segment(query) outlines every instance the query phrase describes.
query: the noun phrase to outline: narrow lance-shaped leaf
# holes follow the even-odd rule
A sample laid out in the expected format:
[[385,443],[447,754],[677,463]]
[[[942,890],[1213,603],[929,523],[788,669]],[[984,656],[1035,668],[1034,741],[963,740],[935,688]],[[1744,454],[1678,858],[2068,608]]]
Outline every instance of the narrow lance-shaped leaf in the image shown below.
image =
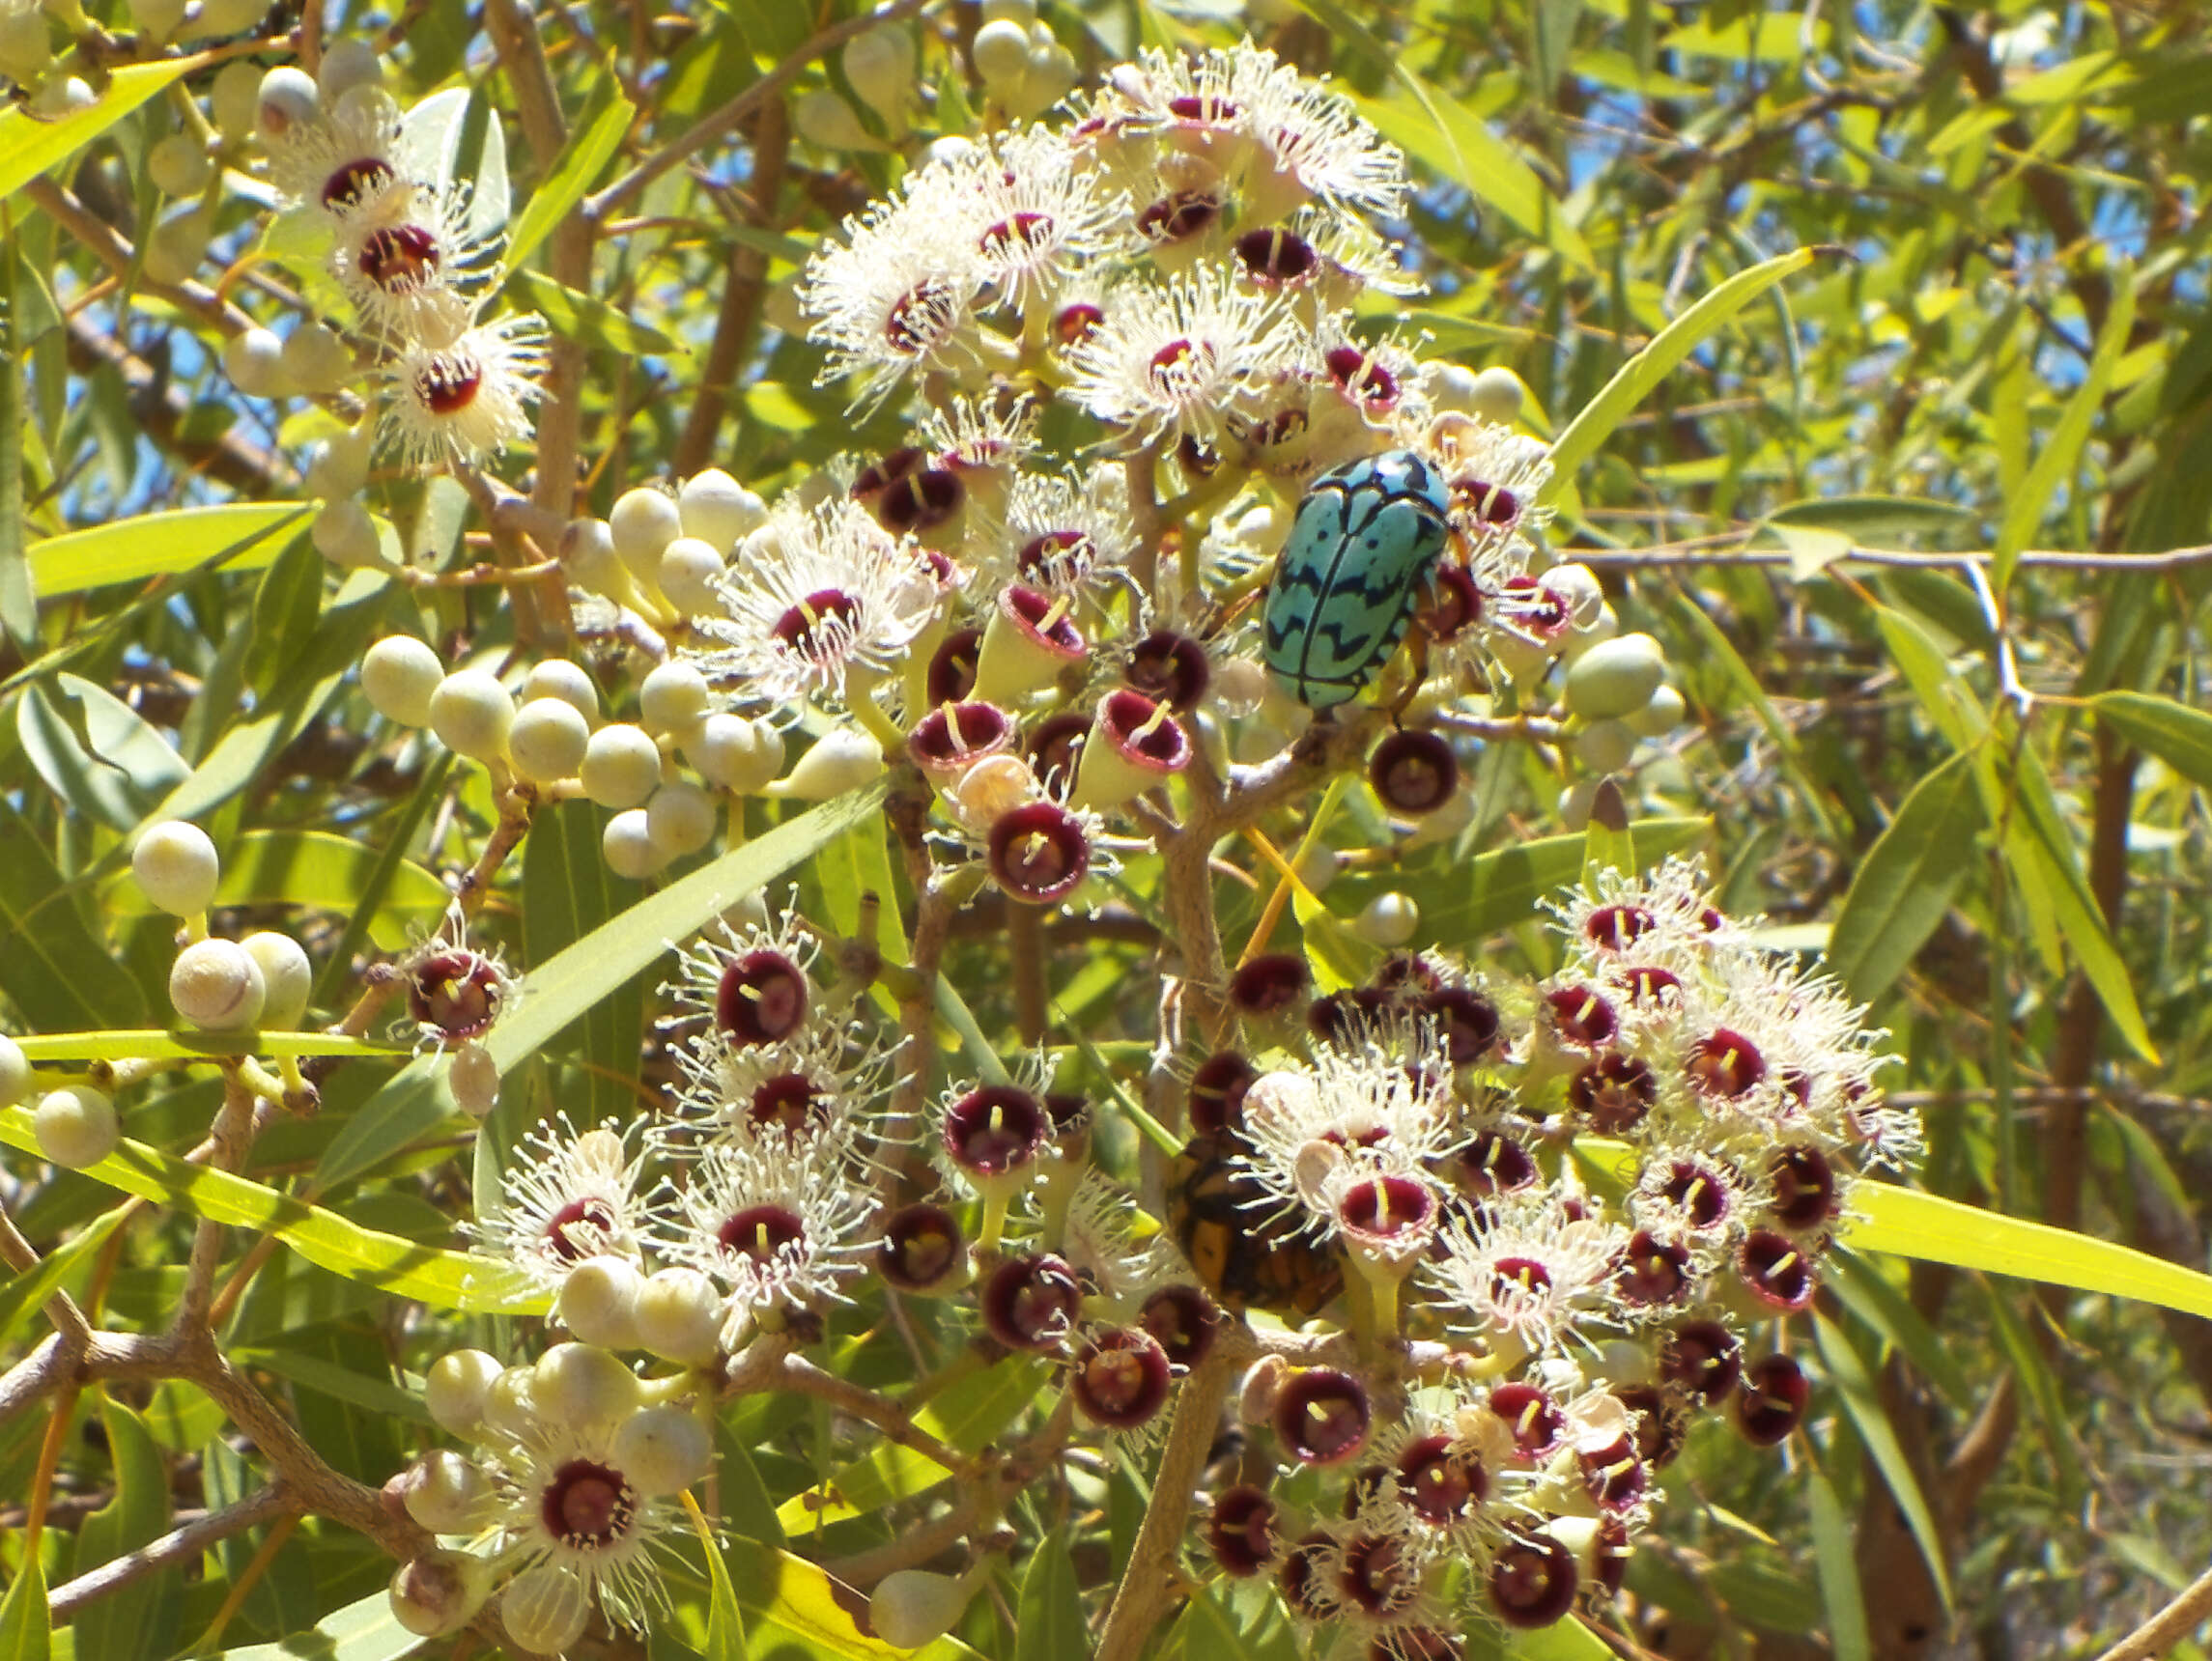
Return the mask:
[[1977,859],[1974,837],[1984,822],[1971,759],[1959,754],[1918,781],[1858,866],[1830,936],[1827,964],[1855,1001],[1870,1004],[1890,987],[1940,924],[1959,886]]

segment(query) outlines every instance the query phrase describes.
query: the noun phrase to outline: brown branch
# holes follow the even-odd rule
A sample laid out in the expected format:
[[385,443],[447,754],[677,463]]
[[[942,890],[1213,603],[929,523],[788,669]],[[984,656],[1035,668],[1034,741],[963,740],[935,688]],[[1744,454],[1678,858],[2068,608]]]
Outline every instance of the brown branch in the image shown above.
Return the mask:
[[50,1612],[57,1620],[68,1618],[84,1605],[172,1564],[192,1562],[218,1542],[300,1509],[280,1480],[220,1510],[210,1512],[136,1549],[65,1582],[49,1593]]
[[[69,190],[49,178],[37,178],[19,187],[24,197],[50,216],[117,278],[128,281],[137,254],[131,243]],[[195,280],[173,284],[156,281],[141,271],[133,284],[139,292],[164,298],[209,328],[227,338],[252,327],[252,317]]]
[[[740,245],[733,252],[713,337],[689,415],[675,450],[673,468],[679,478],[688,478],[709,464],[729,399],[757,338],[760,309],[765,294],[766,254],[756,247]],[[778,221],[777,208],[789,153],[790,135],[787,105],[780,96],[763,102],[752,134],[752,163],[749,182],[752,202],[746,220],[754,229],[768,229]]]
[[[91,1338],[91,1329],[84,1315],[68,1292],[58,1290],[45,1302],[45,1311],[60,1337],[72,1346],[81,1349]],[[0,1260],[19,1274],[30,1272],[38,1266],[41,1258],[17,1228],[4,1207],[0,1205]]]
[[2200,1623],[2212,1615],[2212,1570],[2208,1570],[2152,1618],[2098,1657],[2096,1661],[2151,1661],[2168,1654]]
[[1125,1570],[1116,1591],[1093,1661],[1136,1661],[1148,1639],[1174,1603],[1183,1580],[1177,1565],[1196,1488],[1230,1389],[1234,1363],[1228,1349],[1219,1346],[1182,1384],[1148,1506]]
[[85,377],[103,367],[114,371],[126,387],[130,412],[153,444],[196,473],[224,484],[249,499],[264,500],[283,495],[298,484],[297,475],[281,456],[259,447],[231,428],[213,437],[191,434],[186,428],[191,405],[186,395],[117,338],[79,316],[67,321],[67,349],[71,369]]

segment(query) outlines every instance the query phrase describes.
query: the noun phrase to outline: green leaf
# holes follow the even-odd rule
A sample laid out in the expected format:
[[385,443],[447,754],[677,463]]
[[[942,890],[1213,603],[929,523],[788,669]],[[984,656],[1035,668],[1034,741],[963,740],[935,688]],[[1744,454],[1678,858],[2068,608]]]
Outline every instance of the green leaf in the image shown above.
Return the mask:
[[1856,1249],[1880,1252],[2144,1302],[2212,1319],[2212,1277],[2111,1242],[2023,1219],[1995,1213],[1913,1189],[1864,1182],[1853,1190],[1853,1216],[1842,1235]]
[[429,1425],[432,1422],[422,1395],[323,1358],[281,1347],[238,1346],[227,1353],[238,1365],[268,1370],[338,1401],[364,1409],[382,1419],[409,1422]]
[[[429,1247],[357,1225],[332,1212],[279,1194],[246,1178],[176,1159],[126,1138],[114,1153],[79,1173],[117,1189],[220,1223],[277,1236],[306,1260],[340,1276],[438,1308],[494,1313],[535,1314],[548,1310],[551,1301],[504,1262]],[[30,1112],[17,1106],[0,1112],[0,1140],[30,1153],[39,1151]]]
[[4,1601],[0,1601],[0,1652],[14,1661],[48,1661],[51,1646],[51,1629],[44,1577],[36,1553],[25,1559]]
[[351,975],[354,958],[369,936],[371,924],[406,861],[407,850],[432,806],[443,799],[445,780],[457,759],[451,751],[442,751],[424,764],[419,782],[394,818],[383,846],[361,884],[344,928],[315,987],[314,1003],[326,1006],[338,997]]
[[[618,96],[578,123],[547,177],[531,194],[522,213],[514,219],[505,257],[510,267],[517,269],[581,201],[619,148],[636,112],[630,101]],[[613,85],[610,77],[603,77],[599,85],[610,88]]]
[[1822,1471],[1808,1465],[1803,1477],[1810,1510],[1816,1570],[1828,1618],[1828,1636],[1835,1661],[1872,1661],[1864,1600],[1855,1559],[1851,1527],[1831,1485]]
[[2035,459],[2021,489],[2010,495],[1994,549],[1990,583],[2001,601],[2022,553],[2031,541],[2061,483],[2074,473],[2132,330],[2136,306],[2132,272],[2123,267],[2112,273],[2112,303],[2086,373]]
[[1971,1412],[1974,1404],[1974,1391],[1942,1336],[1926,1323],[1902,1291],[1858,1252],[1841,1248],[1828,1257],[1822,1280],[1850,1312],[1902,1352],[1956,1410]]
[[761,891],[851,826],[880,809],[887,784],[880,779],[805,812],[661,890],[530,971],[525,995],[488,1033],[485,1043],[503,1075],[587,1011],[609,989],[656,962],[669,946],[749,895]]
[[314,510],[300,503],[232,503],[223,505],[176,509],[109,522],[32,543],[27,550],[32,579],[41,595],[51,598],[202,569],[255,570],[271,563],[289,540],[279,533],[297,529]]
[[2094,698],[2092,707],[2098,719],[2204,790],[2212,792],[2212,717],[2169,698],[2127,691],[2111,691]]
[[[252,830],[226,840],[215,905],[294,906],[353,915],[383,863],[384,854],[355,838],[317,830]],[[378,946],[390,951],[407,943],[409,922],[427,925],[442,915],[452,897],[443,883],[425,867],[403,858],[394,862],[367,932]],[[103,896],[104,907],[113,916],[151,916],[156,910],[128,876],[112,885]]]
[[688,1493],[683,1497],[702,1545],[710,1581],[710,1605],[707,1634],[706,1661],[746,1661],[749,1652],[744,1622],[728,1568],[721,1549],[696,1504]]
[[567,287],[534,270],[519,269],[509,274],[507,285],[516,297],[537,310],[556,332],[581,344],[619,354],[636,356],[681,354],[688,351],[675,339],[631,318],[613,306]]
[[2017,814],[2001,848],[2015,878],[2050,905],[2061,932],[2117,1032],[2143,1058],[2155,1064],[2160,1060],[2136,999],[2131,976],[2114,944],[2070,843],[2055,840],[2046,816],[2031,810]]
[[1517,1661],[1614,1661],[1615,1652],[1577,1618],[1569,1617],[1547,1627],[1512,1634],[1503,1652]]
[[[140,1548],[168,1531],[172,1513],[167,1465],[161,1450],[137,1413],[103,1395],[99,1408],[113,1467],[114,1496],[110,1504],[84,1519],[78,1534],[72,1574],[78,1576]],[[72,1618],[75,1652],[88,1658],[166,1654],[182,1591],[182,1567],[172,1566],[89,1603]]]
[[1087,1626],[1076,1573],[1064,1531],[1055,1531],[1037,1543],[1022,1578],[1018,1603],[1014,1661],[1052,1661],[1084,1654],[1088,1647]]
[[132,1028],[122,1028],[24,1035],[15,1041],[32,1061],[69,1061],[140,1059],[158,1061],[204,1059],[240,1056],[338,1056],[353,1058],[394,1059],[408,1053],[346,1034],[326,1032],[223,1033]]
[[1946,1611],[1952,1607],[1952,1593],[1944,1560],[1942,1538],[1912,1466],[1889,1422],[1871,1376],[1850,1338],[1829,1318],[1815,1313],[1816,1339],[1830,1383],[1915,1539]]
[[1978,859],[1975,838],[1984,822],[1971,757],[1956,754],[1918,781],[1859,864],[1830,935],[1827,965],[1855,1001],[1870,1004],[1893,984],[1942,921],[1958,887]]
[[24,498],[25,369],[28,363],[29,331],[18,306],[19,241],[12,219],[0,235],[0,625],[22,656],[29,657],[38,637],[37,595],[27,554]]
[[24,184],[64,161],[178,78],[207,66],[211,59],[205,54],[122,68],[111,76],[99,100],[55,122],[37,120],[18,104],[0,114],[0,199],[12,198]]
[[382,1166],[384,1161],[444,1124],[457,1111],[446,1078],[450,1062],[441,1065],[425,1056],[414,1059],[385,1082],[344,1121],[317,1163],[308,1192],[319,1196]]
[[[1184,1661],[1299,1661],[1299,1651],[1278,1598],[1249,1599],[1238,1597],[1235,1583],[1219,1576],[1191,1598],[1171,1633],[1170,1648],[1178,1645]],[[1258,1603],[1257,1619],[1245,1612]],[[1082,1654],[1082,1647],[1068,1653]]]
[[[539,809],[525,842],[523,868],[523,925],[527,963],[541,963],[622,915],[642,896],[638,884],[615,876],[603,857],[599,810],[587,802],[572,802]],[[561,1095],[577,1124],[595,1123],[609,1115],[627,1117],[636,1111],[644,1022],[644,996],[638,975],[607,982],[587,1011],[549,1046],[572,1051],[582,1066],[581,1076]]]
[[1575,415],[1555,441],[1552,451],[1553,472],[1540,499],[1552,500],[1565,489],[1581,464],[1590,458],[1637,406],[1692,351],[1748,304],[1782,280],[1808,267],[1827,249],[1805,248],[1763,262],[1727,279],[1685,311],[1616,373],[1594,400]]
[[393,1616],[388,1591],[383,1588],[324,1617],[309,1630],[291,1634],[275,1642],[224,1650],[209,1661],[395,1661],[413,1653],[430,1640],[408,1633]]
[[137,981],[121,970],[108,950],[95,938],[43,842],[12,807],[0,802],[0,924],[9,945],[0,954],[0,988],[31,1026],[43,1029],[106,1028],[136,1025],[147,1012]]
[[[9,1332],[28,1309],[43,1305],[85,1256],[99,1248],[124,1219],[126,1208],[119,1205],[101,1214],[98,1220],[32,1266],[0,1282],[0,1333]],[[0,1656],[10,1652],[0,1646]]]
[[[1453,877],[1457,891],[1426,908],[1421,938],[1458,949],[1474,949],[1489,937],[1535,917],[1544,899],[1578,882],[1587,847],[1584,834],[1567,834],[1532,840],[1484,854],[1466,862],[1464,879]],[[1670,855],[1698,844],[1711,832],[1711,821],[1700,818],[1671,818],[1635,821],[1630,830],[1641,868],[1650,869]]]

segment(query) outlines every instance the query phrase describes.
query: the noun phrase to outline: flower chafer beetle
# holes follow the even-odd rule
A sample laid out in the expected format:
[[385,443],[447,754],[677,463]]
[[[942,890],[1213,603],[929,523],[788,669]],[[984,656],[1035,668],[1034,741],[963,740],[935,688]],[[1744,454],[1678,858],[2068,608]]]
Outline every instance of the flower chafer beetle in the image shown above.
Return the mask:
[[1405,634],[1415,594],[1429,577],[1449,537],[1449,486],[1441,472],[1411,451],[1391,450],[1341,465],[1318,476],[1301,501],[1267,593],[1263,618],[1264,664],[1300,702],[1319,711],[1347,702],[1374,682]]

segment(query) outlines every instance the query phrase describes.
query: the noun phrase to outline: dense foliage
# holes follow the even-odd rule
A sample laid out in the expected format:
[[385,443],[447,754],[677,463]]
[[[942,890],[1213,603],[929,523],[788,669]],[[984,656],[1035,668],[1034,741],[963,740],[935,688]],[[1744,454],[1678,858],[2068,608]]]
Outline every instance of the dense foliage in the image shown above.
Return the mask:
[[1940,1655],[2183,1654],[2212,1601],[2198,1483],[2212,1381],[2202,1192],[2206,843],[2198,626],[2212,540],[2212,328],[2203,275],[2212,59],[2193,10],[1297,3],[583,6],[0,0],[0,1028],[5,1655]]

